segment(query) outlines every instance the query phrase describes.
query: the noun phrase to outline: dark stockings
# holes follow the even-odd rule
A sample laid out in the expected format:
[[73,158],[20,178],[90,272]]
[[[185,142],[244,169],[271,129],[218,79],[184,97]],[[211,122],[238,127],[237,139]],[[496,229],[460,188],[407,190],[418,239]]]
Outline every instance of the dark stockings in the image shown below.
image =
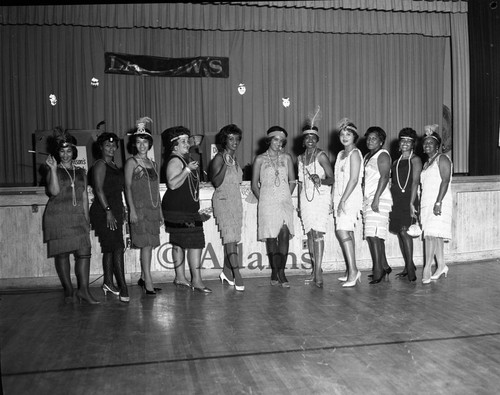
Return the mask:
[[285,273],[286,262],[288,254],[290,233],[288,228],[285,224],[281,229],[277,238],[270,238],[266,239],[266,248],[268,257],[272,272],[271,277],[271,281],[278,281],[282,284],[288,283]]
[[113,252],[104,252],[102,257],[103,275],[103,283],[113,290],[115,290],[116,289],[113,282],[114,262]]
[[55,265],[57,273],[64,290],[64,295],[69,298],[73,296],[73,288],[71,280],[70,271],[70,267],[69,254],[65,253],[67,254],[62,254],[55,256]]
[[406,230],[402,230],[402,231],[398,233],[398,239],[401,251],[402,251],[403,258],[405,262],[405,268],[402,273],[397,274],[402,277],[408,276],[409,281],[416,281],[416,269],[415,265],[413,261],[413,239],[407,234]]
[[[241,286],[243,285],[243,280],[240,273],[239,269],[239,265],[238,248],[237,243],[229,243],[224,245],[225,254],[224,265],[224,272],[229,279],[234,278],[236,285]],[[231,274],[228,276],[227,271]]]
[[366,237],[373,263],[373,279],[371,283],[379,283],[386,273],[386,271],[384,268],[384,259],[386,262],[385,253],[385,246],[382,242],[383,240],[377,237]]
[[120,290],[120,295],[124,297],[129,296],[126,282],[125,278],[124,257],[124,252],[122,248],[114,250],[112,254],[113,267],[113,271]]
[[94,304],[100,303],[94,299],[90,292],[89,287],[90,260],[91,256],[90,249],[86,249],[84,250],[80,250],[75,253],[75,271],[78,282],[78,288],[77,295],[80,300],[84,299],[87,303]]

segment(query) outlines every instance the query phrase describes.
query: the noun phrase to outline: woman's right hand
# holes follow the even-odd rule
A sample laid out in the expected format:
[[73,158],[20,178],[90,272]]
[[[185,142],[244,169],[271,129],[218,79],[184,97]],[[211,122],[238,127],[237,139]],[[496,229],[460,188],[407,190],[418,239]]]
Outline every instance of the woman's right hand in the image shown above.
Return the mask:
[[56,170],[57,168],[57,162],[53,156],[51,155],[50,154],[47,158],[45,163],[46,163],[48,167],[52,170]]
[[417,210],[415,208],[413,203],[410,203],[410,214],[412,218],[417,218]]
[[136,213],[136,212],[131,210],[129,217],[129,219],[130,223],[134,224],[138,222],[138,217]]
[[113,214],[112,211],[108,211],[106,212],[107,222],[107,226],[109,229],[114,231],[115,230],[118,228],[116,219]]
[[188,167],[190,171],[196,171],[199,167],[199,162],[197,161],[192,161],[186,166]]
[[345,214],[346,214],[345,207],[345,202],[341,200],[339,203],[338,208],[338,216],[340,216],[342,212]]

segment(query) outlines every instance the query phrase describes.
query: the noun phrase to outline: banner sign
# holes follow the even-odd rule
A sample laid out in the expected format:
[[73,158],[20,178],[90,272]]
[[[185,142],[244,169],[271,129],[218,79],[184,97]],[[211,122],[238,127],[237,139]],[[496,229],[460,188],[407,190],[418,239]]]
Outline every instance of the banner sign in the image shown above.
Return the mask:
[[223,57],[212,57],[172,58],[168,58],[140,55],[133,55],[105,52],[105,73],[133,75],[148,76],[177,77],[199,77],[228,78],[229,74],[229,58]]

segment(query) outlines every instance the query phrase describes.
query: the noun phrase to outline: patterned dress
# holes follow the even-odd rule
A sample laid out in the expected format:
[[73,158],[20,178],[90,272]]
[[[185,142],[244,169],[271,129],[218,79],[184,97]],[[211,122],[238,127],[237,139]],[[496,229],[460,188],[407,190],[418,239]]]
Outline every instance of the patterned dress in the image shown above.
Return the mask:
[[[334,215],[336,219],[336,229],[339,230],[353,231],[362,208],[363,196],[361,185],[363,170],[362,159],[362,155],[359,149],[355,148],[344,158],[345,151],[344,150],[339,153],[336,160],[334,171],[334,184],[333,193]],[[350,158],[353,154],[359,156],[361,163],[358,178],[358,182],[345,203],[345,213],[343,212],[338,216],[338,206],[349,181],[350,177]]]
[[438,237],[450,240],[452,236],[451,230],[452,228],[452,195],[450,186],[451,182],[451,174],[450,181],[448,185],[448,189],[442,201],[441,210],[441,215],[438,216],[434,215],[433,210],[442,180],[439,169],[439,157],[444,154],[439,154],[428,168],[422,170],[420,179],[422,191],[421,198],[421,216],[422,228],[424,236]]
[[107,202],[110,207],[115,219],[117,223],[117,229],[113,230],[109,229],[107,225],[107,217],[105,209],[102,206],[97,196],[94,191],[94,200],[90,208],[90,219],[92,227],[99,239],[101,249],[103,253],[112,252],[116,250],[124,248],[123,235],[123,226],[124,218],[123,211],[122,192],[124,188],[124,177],[123,170],[113,167],[106,163],[106,172],[102,188]]
[[[81,168],[75,167],[75,172],[69,169],[68,172],[58,165],[57,173],[60,189],[59,195],[50,197],[45,210],[44,215],[43,227],[44,231],[44,240],[48,245],[48,256],[52,257],[59,254],[68,253],[91,247],[89,232],[89,225],[86,219],[83,204],[82,195],[85,189],[85,170]],[[74,173],[75,180],[75,189],[76,205],[73,205],[73,196],[71,182]]]
[[379,199],[379,213],[374,212],[371,206],[381,177],[378,167],[378,157],[383,153],[389,155],[388,151],[384,149],[379,149],[364,165],[364,194],[363,211],[364,233],[364,237],[377,237],[386,240],[389,222],[389,215],[392,205],[392,196],[390,190],[390,181],[382,192]]
[[293,237],[294,224],[293,221],[293,215],[294,209],[288,179],[288,167],[286,155],[280,155],[276,160],[272,160],[268,154],[263,154],[264,161],[261,166],[260,173],[260,190],[258,206],[258,240],[263,241],[268,238],[276,238],[284,224],[287,226],[290,232],[290,238]]
[[212,199],[213,211],[215,219],[222,237],[223,244],[232,243],[237,243],[241,240],[242,222],[242,200],[240,190],[240,185],[242,178],[242,170],[236,161],[234,166],[227,166],[225,176],[221,185],[215,189]]
[[156,247],[160,245],[159,232],[160,234],[161,212],[161,208],[159,190],[159,181],[155,163],[153,162],[154,168],[146,168],[139,164],[135,158],[137,165],[133,171],[131,188],[132,196],[138,219],[135,224],[130,224],[130,228],[132,245],[136,248],[140,248],[148,246]]
[[318,150],[318,154],[314,157],[314,161],[304,167],[304,155],[299,155],[298,168],[298,178],[302,185],[300,196],[300,211],[304,232],[307,233],[312,230],[325,233],[327,229],[329,214],[331,206],[331,197],[332,188],[328,185],[322,185],[317,188],[308,176],[316,173],[322,179],[326,178],[324,169],[318,160],[318,156],[323,152]]

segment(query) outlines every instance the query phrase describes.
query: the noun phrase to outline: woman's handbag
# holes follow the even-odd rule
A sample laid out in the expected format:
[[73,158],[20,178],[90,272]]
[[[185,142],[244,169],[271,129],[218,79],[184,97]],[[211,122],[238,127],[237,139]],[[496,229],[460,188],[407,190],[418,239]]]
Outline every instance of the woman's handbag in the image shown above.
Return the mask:
[[417,220],[418,219],[414,217],[412,220],[412,223],[410,227],[408,228],[407,233],[409,235],[414,238],[418,237],[422,234],[422,230]]

